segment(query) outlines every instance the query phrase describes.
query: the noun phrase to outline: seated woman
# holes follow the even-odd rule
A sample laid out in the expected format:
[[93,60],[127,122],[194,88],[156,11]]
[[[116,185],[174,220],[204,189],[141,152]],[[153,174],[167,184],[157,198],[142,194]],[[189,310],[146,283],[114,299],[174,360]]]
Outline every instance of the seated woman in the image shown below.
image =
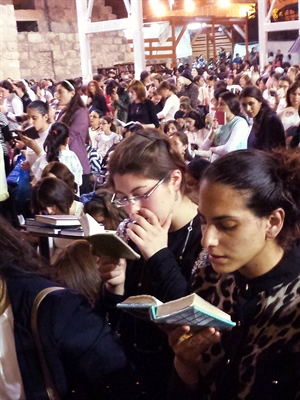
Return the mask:
[[126,212],[121,208],[116,207],[111,201],[112,197],[112,193],[106,189],[100,187],[91,197],[91,199],[84,204],[84,212],[89,214],[99,223],[103,224],[106,230],[116,230],[121,221],[123,221],[127,216]]
[[76,240],[69,244],[60,254],[53,266],[52,273],[52,279],[65,287],[72,289],[81,294],[84,295],[92,306],[98,298],[101,282],[100,274],[98,270],[97,257],[93,255],[90,243],[83,239],[81,240]]
[[[37,183],[32,190],[32,209],[34,214],[40,214],[45,213],[51,215],[69,215],[74,199],[74,194],[68,185],[62,180],[52,177],[45,177],[37,182]],[[55,262],[62,249],[66,247],[71,241],[68,239],[54,238],[52,248],[50,253],[51,265]]]
[[283,125],[286,134],[289,128],[299,125],[300,121],[300,82],[294,82],[287,91],[286,95],[286,99],[287,107],[282,110],[278,115]]
[[144,294],[153,295],[162,301],[172,300],[185,294],[194,262],[200,251],[200,223],[197,213],[197,206],[187,197],[184,179],[186,165],[179,153],[174,149],[170,140],[165,134],[161,134],[154,129],[139,131],[120,142],[110,156],[109,163],[109,183],[115,192],[113,199],[115,206],[123,208],[136,224],[129,221],[124,230],[127,238],[132,246],[141,254],[141,259],[133,261],[128,260],[126,266],[123,260],[103,260],[100,267],[101,276],[105,282],[103,293],[111,322],[118,325],[119,331],[133,362],[137,365],[137,373],[141,392],[145,391],[151,399],[165,399],[166,383],[171,371],[173,357],[166,343],[166,338],[154,324],[139,320],[129,315],[122,315],[121,319],[112,305],[131,295]]
[[43,171],[49,162],[58,161],[66,165],[71,172],[74,176],[78,189],[82,183],[82,174],[83,170],[80,162],[76,154],[71,150],[70,150],[68,145],[69,141],[69,130],[68,126],[61,122],[57,122],[52,125],[50,129],[47,137],[44,143],[44,149],[46,153],[36,160],[32,167],[32,171],[36,180],[40,179]]
[[185,340],[189,327],[181,326],[169,333],[169,342],[175,354],[175,368],[178,375],[172,385],[171,399],[225,399],[290,400],[298,398],[300,391],[299,379],[300,365],[300,310],[299,306],[300,274],[299,268],[300,256],[298,244],[300,236],[300,160],[298,154],[281,150],[266,152],[251,150],[239,150],[220,157],[206,169],[200,183],[199,208],[203,234],[202,243],[206,249],[195,263],[192,290],[211,303],[231,315],[232,320],[236,322],[236,326],[222,331],[209,327]]
[[[99,399],[122,400],[135,399],[130,375],[131,367],[118,341],[105,320],[97,314],[83,296],[68,289],[62,289],[47,295],[39,306],[37,324],[42,348],[53,386],[61,399],[72,398],[76,391],[76,398],[94,400]],[[20,233],[0,216],[1,231],[0,240],[0,281],[1,303],[0,309],[1,329],[1,369],[1,399],[47,399],[49,387],[45,383],[45,376],[38,358],[31,328],[31,315],[34,301],[39,292],[44,289],[59,286],[48,278],[51,274],[50,267],[43,263],[32,246],[20,237]]]
[[92,144],[92,148],[96,149],[101,158],[103,159],[107,152],[112,146],[120,141],[123,137],[116,133],[116,128],[113,123],[112,119],[108,116],[101,117],[99,122],[100,130],[98,134],[94,136]]
[[283,125],[275,112],[271,109],[258,88],[254,86],[248,86],[240,93],[240,99],[241,105],[248,117],[253,120],[253,124],[250,133],[248,137],[247,148],[250,148],[267,151],[278,147],[285,146],[285,138]]
[[197,112],[192,110],[187,112],[184,116],[186,132],[193,155],[198,155],[204,158],[210,159],[211,155],[211,151],[203,149],[203,144],[209,132],[205,126],[204,117],[201,117]]
[[209,134],[203,143],[203,150],[209,150],[212,152],[211,161],[213,161],[221,155],[226,154],[229,152],[240,149],[247,149],[247,141],[249,134],[249,126],[245,118],[240,116],[240,106],[239,101],[236,95],[229,91],[221,93],[218,99],[217,111],[225,112],[225,125],[219,125],[216,119],[214,120]]

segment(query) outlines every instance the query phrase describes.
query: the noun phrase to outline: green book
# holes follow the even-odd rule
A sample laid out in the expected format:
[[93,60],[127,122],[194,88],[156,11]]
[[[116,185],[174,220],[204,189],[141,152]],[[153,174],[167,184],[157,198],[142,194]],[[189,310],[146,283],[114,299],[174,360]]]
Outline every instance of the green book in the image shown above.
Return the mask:
[[204,327],[212,326],[218,328],[229,328],[237,325],[231,319],[230,315],[219,309],[194,293],[184,297],[169,302],[163,303],[156,299],[155,297],[147,295],[135,296],[131,296],[121,303],[117,304],[117,307],[137,317],[150,320],[156,323],[162,324],[181,325],[187,325],[191,326],[193,331],[197,331]]

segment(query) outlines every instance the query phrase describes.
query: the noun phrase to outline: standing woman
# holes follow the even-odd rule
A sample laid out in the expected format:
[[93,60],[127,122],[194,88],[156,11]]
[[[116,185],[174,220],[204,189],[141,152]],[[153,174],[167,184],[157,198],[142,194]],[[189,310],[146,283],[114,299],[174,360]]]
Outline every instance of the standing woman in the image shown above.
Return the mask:
[[90,166],[88,156],[86,151],[85,144],[89,141],[88,137],[89,127],[89,117],[88,112],[81,98],[76,89],[75,82],[71,80],[64,80],[57,85],[57,97],[59,101],[59,106],[63,106],[64,108],[59,115],[57,120],[66,124],[69,128],[70,133],[69,148],[76,154],[79,159],[83,169],[82,185],[79,190],[81,194],[90,192],[90,183],[89,179],[90,171]]
[[179,110],[180,106],[180,102],[178,97],[175,93],[176,89],[176,87],[172,85],[168,82],[167,81],[163,81],[160,85],[158,89],[158,91],[162,96],[163,100],[165,101],[163,109],[157,115],[158,119],[160,120],[162,119],[167,121],[169,120],[173,120],[174,118],[175,113]]
[[[123,207],[133,222],[124,227],[124,232],[141,256],[139,260],[127,262],[126,272],[124,262],[114,260],[103,262],[100,268],[103,280],[105,281],[104,290],[106,301],[117,302],[130,295],[147,294],[152,295],[163,301],[175,299],[185,294],[193,263],[200,250],[200,222],[197,212],[197,206],[186,196],[184,177],[186,166],[184,161],[167,136],[153,129],[149,129],[137,132],[122,141],[110,156],[109,163],[109,180],[115,192],[112,201],[117,207]],[[173,357],[168,348],[165,335],[154,324],[137,319],[129,315],[122,315],[122,318],[118,321],[122,338],[133,362],[137,365],[137,372],[141,391],[145,391],[151,399],[165,399],[166,383],[171,371]]]
[[208,136],[203,143],[203,149],[212,151],[211,161],[213,161],[221,155],[226,154],[229,152],[240,149],[247,149],[247,141],[249,134],[249,126],[245,118],[240,116],[240,106],[239,101],[236,95],[229,91],[220,94],[218,98],[217,111],[225,112],[226,119],[225,124],[219,126],[217,120],[214,120]]
[[298,244],[300,236],[300,155],[281,149],[276,151],[266,152],[251,150],[242,150],[230,153],[219,158],[206,169],[200,183],[199,206],[203,238],[202,245],[207,249],[196,262],[193,290],[206,300],[230,315],[236,326],[219,332],[213,327],[207,328],[184,341],[184,336],[189,330],[189,326],[179,327],[169,334],[169,342],[175,353],[175,368],[178,375],[173,384],[173,393],[168,397],[175,400],[206,399],[219,399],[292,400],[299,398],[300,390],[299,380],[300,366],[300,310],[299,306],[300,274],[299,268],[300,256]]
[[248,138],[247,147],[262,150],[270,150],[277,147],[285,146],[285,138],[283,125],[277,115],[270,107],[267,102],[263,97],[259,89],[255,86],[248,86],[240,93],[240,101],[243,109],[250,119],[253,119],[253,125]]
[[143,83],[137,80],[133,80],[128,87],[128,93],[131,99],[131,103],[129,104],[127,122],[133,121],[134,122],[139,123],[145,128],[159,128],[159,122],[156,113],[154,103],[150,100],[146,98],[146,89]]
[[0,106],[0,112],[6,115],[9,122],[9,129],[12,130],[19,128],[19,125],[16,118],[17,117],[22,115],[24,111],[23,104],[21,100],[14,92],[13,86],[11,82],[7,80],[3,80],[0,84],[0,97],[3,102]]
[[101,90],[97,81],[93,80],[88,83],[88,85],[86,91],[88,96],[87,105],[88,108],[93,107],[101,111],[103,116],[110,112],[107,106],[105,98]]

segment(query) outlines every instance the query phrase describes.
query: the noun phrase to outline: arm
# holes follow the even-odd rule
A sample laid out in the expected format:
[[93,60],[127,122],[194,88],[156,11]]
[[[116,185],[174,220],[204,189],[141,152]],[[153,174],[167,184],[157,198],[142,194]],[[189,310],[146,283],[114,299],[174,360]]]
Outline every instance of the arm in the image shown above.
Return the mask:
[[223,145],[218,146],[214,147],[211,147],[212,152],[216,154],[221,155],[226,154],[237,149],[238,145],[242,142],[247,143],[247,138],[249,134],[249,127],[246,121],[244,119],[240,121],[233,127],[233,128],[230,136],[227,142]]
[[173,104],[172,105],[172,100],[170,96],[166,101],[165,105],[162,111],[157,114],[157,118],[160,119],[165,118],[167,114],[168,114],[171,109]]
[[150,100],[148,100],[147,103],[148,112],[150,121],[152,121],[152,123],[143,126],[146,127],[153,127],[149,125],[154,125],[155,128],[157,128],[159,127],[159,123],[155,110],[154,103]]
[[[76,152],[76,142],[80,142],[84,147],[86,141],[88,137],[88,130],[89,124],[88,113],[87,109],[83,108],[78,108],[80,109],[76,110],[69,125],[70,136],[69,141],[69,147],[71,150]],[[75,149],[74,147],[75,144]]]

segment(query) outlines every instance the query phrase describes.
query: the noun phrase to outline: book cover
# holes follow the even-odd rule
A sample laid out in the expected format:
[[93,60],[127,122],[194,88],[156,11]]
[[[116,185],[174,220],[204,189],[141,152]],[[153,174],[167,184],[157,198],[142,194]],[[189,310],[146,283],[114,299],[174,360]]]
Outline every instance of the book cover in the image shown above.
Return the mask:
[[84,233],[81,227],[76,227],[78,228],[70,228],[66,229],[66,228],[60,230],[60,235],[68,236],[73,237],[84,237]]
[[132,125],[135,125],[135,122],[131,121],[126,123],[118,119],[116,119],[119,124],[124,128],[128,128]]
[[133,259],[139,259],[140,255],[134,251],[131,247],[116,234],[116,231],[111,231],[105,230],[103,225],[99,225],[97,221],[92,217],[88,214],[85,214],[80,217],[80,221],[83,229],[85,239],[89,241],[92,244],[94,253],[99,254],[110,256],[117,258]]
[[61,230],[62,229],[46,226],[42,226],[26,225],[26,229],[28,232],[40,234],[60,234]]
[[[193,327],[192,331],[196,331],[206,327],[212,326],[218,328],[229,328],[235,326],[235,323],[231,321],[231,317],[226,313],[206,301],[196,294],[195,293],[188,296],[165,303],[162,303],[153,297],[151,301],[145,295],[141,296],[136,296],[130,297],[121,303],[117,304],[117,307],[137,317],[146,318],[145,311],[147,311],[148,315],[148,320],[151,320],[156,323],[176,325],[188,325]],[[142,307],[144,311],[140,316]]]
[[35,215],[35,220],[47,224],[59,226],[80,226],[80,222],[77,216],[73,215]]

